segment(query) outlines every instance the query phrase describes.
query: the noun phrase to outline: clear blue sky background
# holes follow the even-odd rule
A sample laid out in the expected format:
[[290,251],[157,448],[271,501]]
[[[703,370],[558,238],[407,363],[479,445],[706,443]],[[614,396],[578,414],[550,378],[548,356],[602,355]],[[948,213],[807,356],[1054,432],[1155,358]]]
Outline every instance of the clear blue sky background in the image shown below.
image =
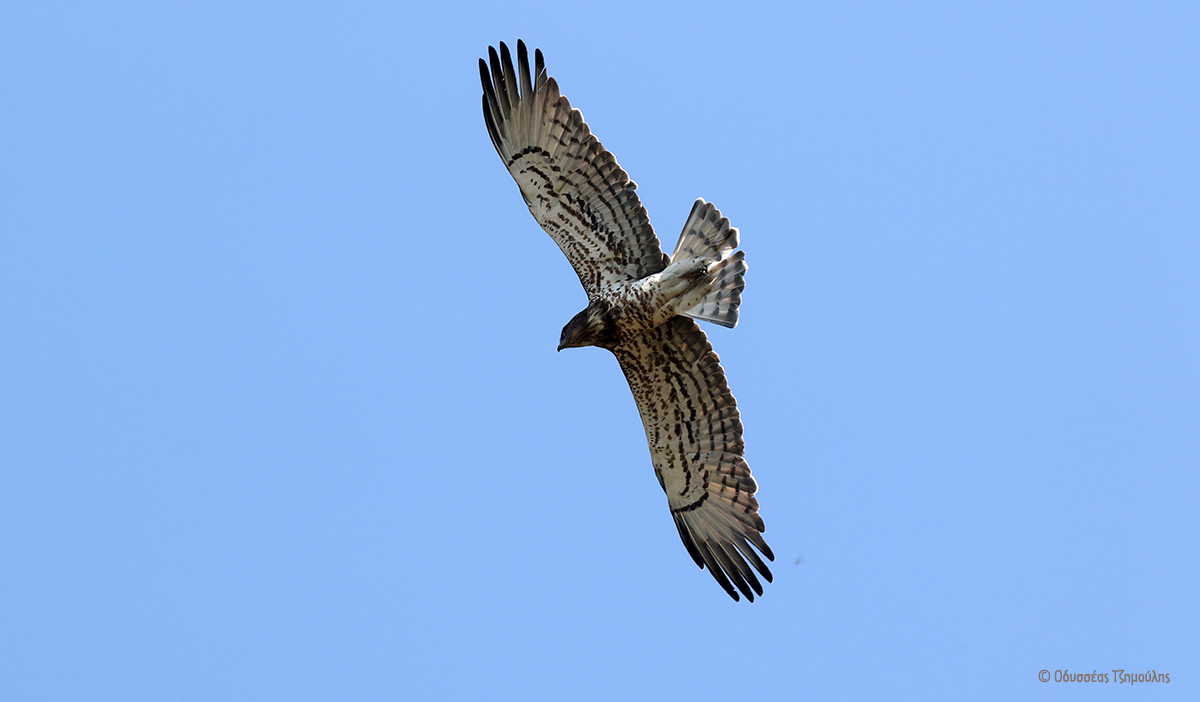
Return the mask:
[[[1200,14],[1195,3],[790,3],[775,5],[596,3],[57,3],[5,2],[0,14],[0,696],[14,700],[1095,699],[1200,699]],[[561,327],[586,301],[569,265],[529,215],[484,130],[476,61],[491,44],[520,38],[544,51],[550,72],[633,178],[668,249],[696,196],[714,201],[741,231],[750,270],[738,329],[708,328],[741,408],[777,578],[755,604],[733,602],[686,556],[653,475],[637,411],[614,359],[597,348],[554,353]],[[1107,671],[1169,672],[1170,685],[1040,684],[1038,670]]]

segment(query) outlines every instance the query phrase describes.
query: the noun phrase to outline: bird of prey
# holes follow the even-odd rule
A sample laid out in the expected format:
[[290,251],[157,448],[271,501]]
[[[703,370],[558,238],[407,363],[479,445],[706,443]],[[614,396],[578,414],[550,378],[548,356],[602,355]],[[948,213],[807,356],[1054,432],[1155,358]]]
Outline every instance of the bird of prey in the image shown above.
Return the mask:
[[636,192],[636,185],[597,139],[546,71],[541,50],[536,50],[532,72],[525,43],[518,41],[516,67],[507,45],[489,49],[489,61],[480,59],[484,118],[494,146],[516,182],[531,213],[563,251],[579,277],[590,303],[563,328],[558,349],[595,345],[614,353],[630,385],[644,425],[653,465],[682,541],[698,566],[707,570],[735,601],[742,592],[751,602],[764,591],[750,564],[770,583],[772,574],[752,545],[770,561],[775,558],[762,536],[764,524],[758,513],[757,485],[745,460],[741,418],[718,358],[695,319],[735,327],[746,268],[738,233],[712,204],[696,199],[671,257],[664,254]]

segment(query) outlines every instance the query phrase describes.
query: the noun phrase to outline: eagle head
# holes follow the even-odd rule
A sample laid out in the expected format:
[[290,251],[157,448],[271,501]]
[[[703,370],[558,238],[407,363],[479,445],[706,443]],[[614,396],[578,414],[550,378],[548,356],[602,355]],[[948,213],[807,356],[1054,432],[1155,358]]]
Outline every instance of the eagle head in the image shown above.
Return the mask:
[[617,342],[617,326],[612,313],[612,305],[602,300],[594,300],[586,308],[573,317],[562,330],[558,350],[588,346],[597,346],[611,349]]

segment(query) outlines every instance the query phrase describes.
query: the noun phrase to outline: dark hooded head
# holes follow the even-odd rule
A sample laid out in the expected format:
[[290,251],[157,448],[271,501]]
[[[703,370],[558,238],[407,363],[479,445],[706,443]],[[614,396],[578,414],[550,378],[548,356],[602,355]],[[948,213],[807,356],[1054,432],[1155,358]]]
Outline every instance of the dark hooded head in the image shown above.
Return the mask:
[[611,304],[598,300],[592,302],[582,311],[573,317],[563,329],[560,338],[558,349],[592,346],[611,348],[617,343],[617,328],[611,312]]

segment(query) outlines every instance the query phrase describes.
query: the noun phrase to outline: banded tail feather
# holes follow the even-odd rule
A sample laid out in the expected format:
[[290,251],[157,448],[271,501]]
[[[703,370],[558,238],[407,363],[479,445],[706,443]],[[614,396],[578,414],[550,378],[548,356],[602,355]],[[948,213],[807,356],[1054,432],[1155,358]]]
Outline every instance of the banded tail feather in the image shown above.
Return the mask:
[[682,315],[732,328],[737,326],[741,293],[745,286],[744,276],[747,269],[744,251],[733,251],[739,244],[739,233],[715,206],[698,197],[692,208],[670,261],[673,263],[688,259],[700,259],[710,262],[707,271],[713,280],[709,292],[695,305],[679,313]]

